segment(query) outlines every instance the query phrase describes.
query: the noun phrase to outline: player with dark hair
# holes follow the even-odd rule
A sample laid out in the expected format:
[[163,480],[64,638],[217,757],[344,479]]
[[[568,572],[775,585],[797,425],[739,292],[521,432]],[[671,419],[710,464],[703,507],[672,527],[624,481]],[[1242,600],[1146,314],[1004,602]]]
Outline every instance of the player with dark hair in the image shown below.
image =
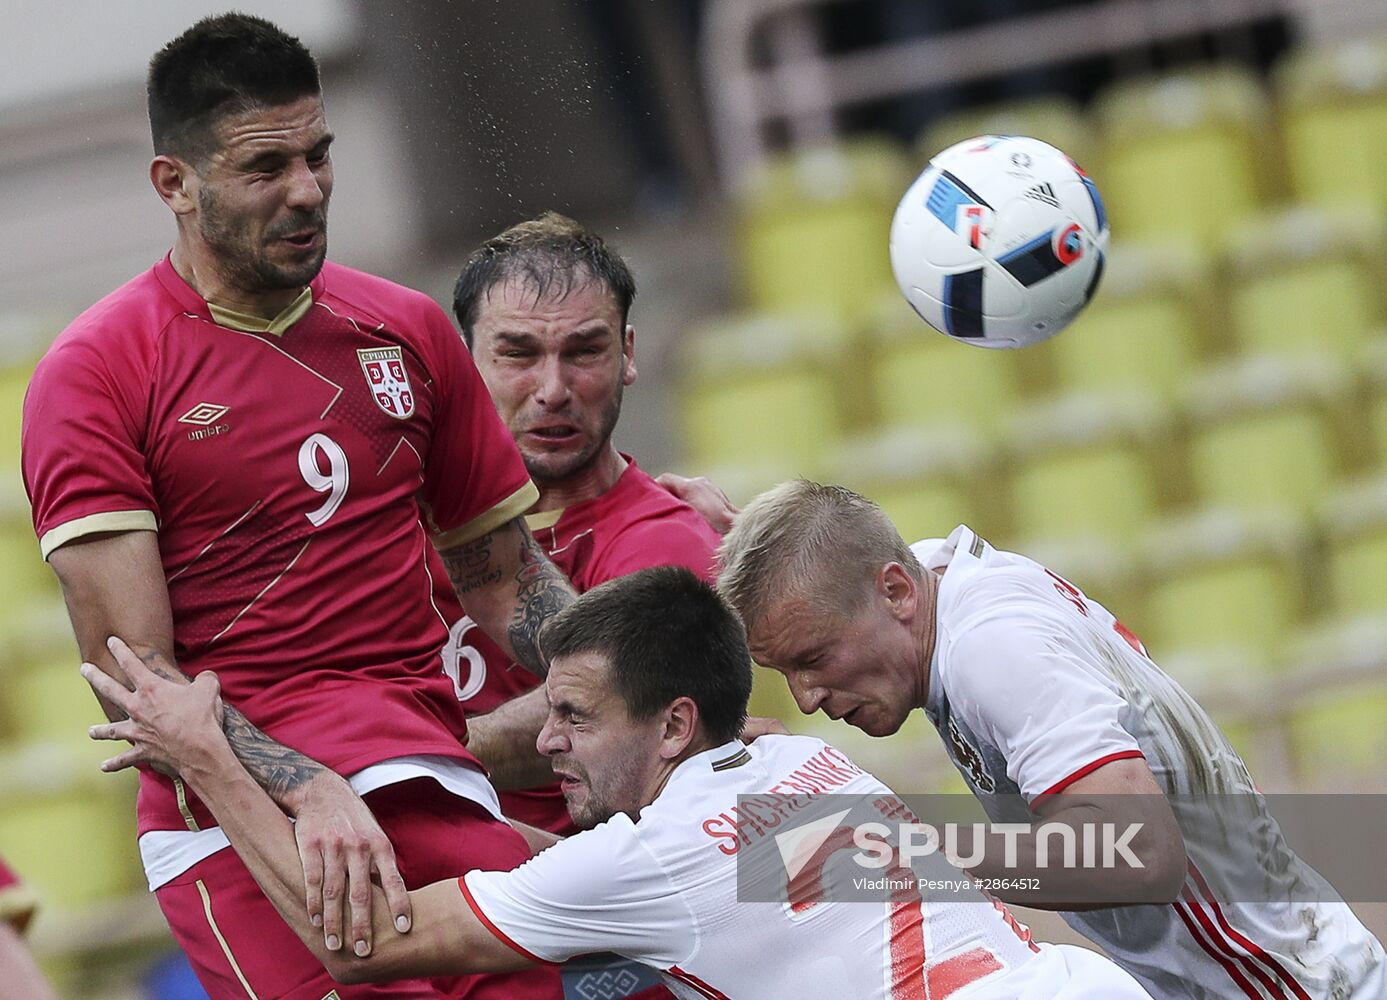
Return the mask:
[[[733,820],[749,796],[812,810],[832,793],[891,802],[890,791],[832,747],[810,737],[770,735],[747,745],[738,740],[751,687],[751,664],[741,621],[715,591],[683,567],[657,567],[636,572],[592,589],[552,619],[541,638],[552,665],[545,684],[550,708],[538,744],[550,759],[573,817],[585,830],[551,845],[513,872],[474,871],[411,892],[417,924],[406,936],[379,922],[369,956],[327,952],[302,907],[302,879],[288,822],[230,753],[216,717],[221,707],[214,676],[181,687],[145,669],[117,639],[110,644],[134,685],[129,691],[88,664],[82,672],[96,689],[128,710],[129,721],[92,728],[93,738],[130,740],[134,748],[104,766],[110,770],[138,760],[180,771],[221,819],[231,840],[284,917],[344,982],[484,969],[517,969],[608,949],[658,969],[678,998],[906,1000],[959,994],[974,1000],[1133,1000],[1147,996],[1123,971],[1092,951],[1036,944],[1008,912],[967,883],[948,899],[922,889],[875,902],[830,902],[828,890],[802,885],[801,873],[826,868],[827,856],[791,877],[773,843],[760,841],[772,866],[753,868],[784,901],[740,902],[745,877],[740,846],[766,834],[765,826]],[[926,860],[921,880],[960,877],[938,854]],[[835,830],[829,855],[842,849]]]
[[[329,950],[369,949],[373,873],[398,927],[409,927],[407,884],[420,885],[476,868],[511,868],[529,856],[527,842],[505,821],[481,766],[463,746],[467,728],[439,654],[463,607],[523,669],[543,675],[536,637],[544,621],[574,595],[519,517],[538,496],[470,358],[445,315],[427,296],[325,261],[332,144],[312,55],[295,39],[258,17],[229,14],[200,21],[153,57],[148,80],[153,187],[177,219],[177,237],[169,256],[77,317],[40,362],[24,405],[23,467],[41,548],[60,580],[83,656],[120,678],[104,637],[120,633],[170,683],[214,672],[227,695],[226,737],[247,770],[295,820],[306,906]],[[150,886],[206,988],[215,997],[273,996],[319,1000],[337,988],[318,960],[278,920],[202,802],[179,779],[147,770],[140,775],[139,844]],[[346,996],[558,996],[553,970],[532,970],[517,977],[404,984]]]
[[[719,537],[696,511],[667,492],[612,443],[626,387],[636,381],[635,329],[627,323],[636,285],[627,263],[598,236],[571,219],[551,212],[511,227],[488,240],[468,257],[456,284],[454,314],[501,417],[516,442],[540,497],[526,517],[536,539],[580,592],[638,569],[659,565],[683,565],[710,580]],[[574,829],[547,761],[535,751],[535,741],[547,711],[537,676],[516,666],[469,618],[457,624],[445,657],[469,719],[469,749],[487,766],[507,816],[558,834]]]

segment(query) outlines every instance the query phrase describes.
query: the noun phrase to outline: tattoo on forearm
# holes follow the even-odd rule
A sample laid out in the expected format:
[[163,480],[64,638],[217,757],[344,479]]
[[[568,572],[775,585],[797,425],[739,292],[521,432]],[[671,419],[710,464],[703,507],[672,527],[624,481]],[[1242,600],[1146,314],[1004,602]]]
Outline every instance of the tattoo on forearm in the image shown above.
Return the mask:
[[[223,730],[234,753],[258,784],[280,805],[284,805],[284,797],[300,788],[326,770],[324,766],[302,754],[274,741],[231,705],[224,703]],[[167,679],[186,683],[187,677],[154,649],[137,652],[141,659],[152,671]]]
[[501,577],[501,570],[491,566],[491,551],[493,543],[493,533],[488,533],[478,538],[440,553],[456,593],[461,596],[476,589],[497,582]]
[[241,763],[261,787],[280,805],[285,805],[284,798],[302,787],[326,770],[323,765],[300,753],[276,742],[260,730],[235,708],[225,704],[224,709],[223,728],[229,743]]
[[569,581],[557,569],[527,530],[521,535],[520,568],[516,575],[517,586],[516,605],[508,633],[517,661],[538,676],[543,677],[548,670],[538,644],[539,631],[551,616],[574,601],[576,596]]

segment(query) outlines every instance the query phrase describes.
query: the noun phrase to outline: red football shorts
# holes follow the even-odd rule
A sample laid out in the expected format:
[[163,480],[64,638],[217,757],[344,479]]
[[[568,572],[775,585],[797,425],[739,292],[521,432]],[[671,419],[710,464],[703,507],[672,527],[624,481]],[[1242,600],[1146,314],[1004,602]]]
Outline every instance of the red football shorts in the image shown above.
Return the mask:
[[[547,966],[510,974],[405,980],[389,984],[338,985],[282,920],[233,850],[222,850],[158,889],[156,895],[169,925],[212,1000],[306,1000],[384,998],[466,998],[470,1000],[560,1000],[562,992],[558,970]],[[387,786],[364,796],[395,850],[397,863],[408,888],[414,889],[476,869],[509,871],[531,856],[523,838],[510,826],[494,819],[482,806],[450,794],[429,778]]]

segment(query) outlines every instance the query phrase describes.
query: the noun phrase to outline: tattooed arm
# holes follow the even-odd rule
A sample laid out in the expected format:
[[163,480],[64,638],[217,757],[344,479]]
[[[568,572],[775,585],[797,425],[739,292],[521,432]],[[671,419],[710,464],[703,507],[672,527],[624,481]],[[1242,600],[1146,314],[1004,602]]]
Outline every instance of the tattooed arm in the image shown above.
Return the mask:
[[469,614],[506,653],[537,676],[544,676],[547,668],[538,647],[538,633],[548,618],[577,598],[573,588],[534,539],[522,518],[518,518],[476,539],[439,550],[453,587]]
[[[250,774],[281,808],[298,819],[295,827],[307,890],[306,903],[309,915],[322,924],[325,935],[343,938],[343,904],[350,902],[351,933],[369,938],[370,872],[378,871],[393,917],[410,919],[409,900],[388,840],[366,806],[343,778],[310,758],[271,739],[229,704],[224,710],[223,727],[230,746]],[[106,645],[111,635],[123,637],[153,672],[178,683],[189,683],[174,661],[172,615],[155,533],[136,531],[85,537],[53,551],[49,560],[59,579],[82,657],[128,688],[128,680]],[[113,722],[125,717],[116,705],[102,697],[102,707]]]

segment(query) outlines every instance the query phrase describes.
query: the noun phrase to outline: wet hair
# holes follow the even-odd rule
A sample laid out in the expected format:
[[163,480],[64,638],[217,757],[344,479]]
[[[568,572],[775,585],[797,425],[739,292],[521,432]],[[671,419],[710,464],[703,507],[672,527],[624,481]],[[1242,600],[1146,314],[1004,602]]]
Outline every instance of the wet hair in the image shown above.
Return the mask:
[[650,567],[599,585],[553,617],[540,634],[540,646],[548,659],[594,652],[607,660],[613,684],[633,719],[648,719],[682,696],[695,702],[706,737],[717,745],[737,738],[745,722],[752,683],[751,659],[742,622],[715,590],[683,566]]
[[147,78],[147,106],[155,154],[176,156],[195,162],[216,149],[216,125],[226,116],[254,108],[279,106],[321,92],[318,65],[305,45],[267,20],[235,12],[202,19],[162,48],[151,60]]
[[620,255],[606,245],[603,239],[568,217],[549,211],[534,219],[520,222],[486,241],[469,255],[454,286],[453,310],[469,349],[473,343],[473,330],[482,298],[501,282],[518,277],[542,299],[553,290],[563,296],[590,281],[596,281],[610,293],[617,304],[623,331],[636,288],[630,269]]
[[846,488],[799,479],[781,484],[755,497],[738,515],[720,547],[718,589],[754,631],[775,597],[793,596],[806,599],[817,612],[830,617],[857,612],[869,598],[876,575],[886,563],[899,562],[916,580],[923,580],[923,570],[913,552],[878,504]]

